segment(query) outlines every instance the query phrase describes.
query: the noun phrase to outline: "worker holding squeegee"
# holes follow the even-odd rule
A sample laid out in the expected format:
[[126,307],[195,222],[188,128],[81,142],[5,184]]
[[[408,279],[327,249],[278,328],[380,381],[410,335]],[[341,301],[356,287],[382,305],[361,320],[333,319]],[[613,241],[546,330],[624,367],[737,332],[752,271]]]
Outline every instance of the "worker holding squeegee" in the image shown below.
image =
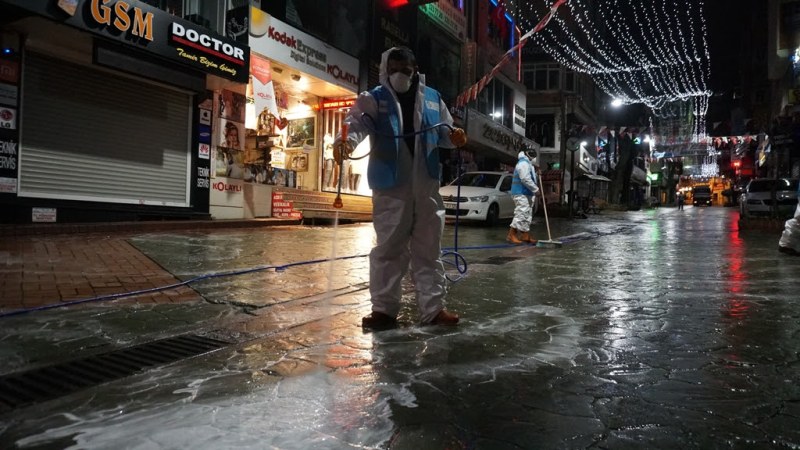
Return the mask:
[[361,320],[363,328],[387,328],[395,325],[400,309],[402,279],[410,266],[414,282],[421,324],[455,325],[460,320],[458,316],[443,309],[446,288],[443,265],[440,260],[442,233],[445,221],[445,209],[439,193],[439,147],[454,148],[467,144],[464,130],[452,126],[452,118],[439,92],[425,85],[425,76],[418,73],[415,55],[407,47],[395,47],[383,53],[379,73],[380,85],[360,95],[345,119],[347,131],[338,135],[334,142],[334,153],[338,160],[348,157],[358,143],[369,137],[372,146],[368,167],[368,183],[373,192],[373,223],[378,242],[370,254],[370,288],[372,312]]
[[540,191],[536,181],[536,174],[534,166],[535,150],[531,149],[523,149],[518,154],[518,162],[515,168],[512,181],[511,193],[515,206],[514,217],[510,225],[507,241],[514,244],[536,244],[537,240],[531,237],[529,233],[533,214],[533,205],[535,205],[535,197]]

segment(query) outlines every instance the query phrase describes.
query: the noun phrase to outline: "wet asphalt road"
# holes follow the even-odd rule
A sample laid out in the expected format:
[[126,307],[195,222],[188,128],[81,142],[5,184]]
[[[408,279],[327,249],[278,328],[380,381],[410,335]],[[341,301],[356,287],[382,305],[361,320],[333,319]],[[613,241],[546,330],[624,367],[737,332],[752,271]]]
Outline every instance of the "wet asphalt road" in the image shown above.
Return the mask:
[[[686,208],[610,214],[573,222],[555,221],[553,236],[573,236],[560,248],[473,248],[502,243],[507,228],[460,227],[459,241],[470,267],[464,279],[451,286],[447,307],[463,316],[461,325],[451,328],[418,326],[410,284],[398,329],[372,333],[361,331],[359,318],[369,311],[366,257],[373,237],[370,224],[328,228],[280,228],[272,230],[142,235],[131,240],[135,245],[181,279],[216,271],[354,255],[343,261],[297,266],[199,282],[195,287],[209,302],[193,312],[209,310],[208,320],[186,319],[178,329],[195,325],[237,343],[217,351],[0,416],[0,448],[268,448],[515,449],[566,448],[800,448],[800,259],[777,253],[777,235],[738,231],[736,211],[723,208]],[[50,320],[77,321],[98,315],[90,309],[9,320],[7,329]],[[136,339],[124,323],[103,330]],[[156,306],[136,314],[164,317]],[[452,227],[448,227],[444,244],[452,243]],[[545,237],[543,224],[538,224],[537,237]]]

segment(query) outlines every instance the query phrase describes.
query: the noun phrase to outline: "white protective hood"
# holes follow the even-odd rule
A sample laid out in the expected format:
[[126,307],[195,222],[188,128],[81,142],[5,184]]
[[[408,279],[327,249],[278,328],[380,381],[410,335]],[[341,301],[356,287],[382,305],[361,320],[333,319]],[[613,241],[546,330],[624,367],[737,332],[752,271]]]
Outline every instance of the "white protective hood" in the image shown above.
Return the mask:
[[518,154],[518,158],[523,158],[529,161],[533,166],[538,167],[538,157],[534,158],[531,160],[524,151],[520,151]]
[[[383,52],[381,56],[381,60],[379,68],[379,80],[380,84],[388,88],[394,93],[394,91],[391,86],[389,82],[388,71],[387,67],[388,63],[388,56],[390,52],[396,48],[396,46]],[[420,86],[425,86],[425,76],[418,72],[419,82]]]

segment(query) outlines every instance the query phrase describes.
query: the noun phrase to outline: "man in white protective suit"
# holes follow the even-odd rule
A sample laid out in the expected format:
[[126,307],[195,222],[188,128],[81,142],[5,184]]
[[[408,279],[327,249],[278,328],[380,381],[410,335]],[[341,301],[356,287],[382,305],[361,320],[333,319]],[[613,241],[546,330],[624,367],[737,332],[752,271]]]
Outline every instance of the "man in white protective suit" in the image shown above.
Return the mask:
[[[800,204],[799,202],[793,218],[786,221],[785,224],[785,228],[779,241],[779,252],[800,256]],[[798,197],[800,197],[800,186],[798,189]]]
[[534,165],[535,151],[531,149],[519,151],[517,164],[515,168],[510,192],[515,204],[514,216],[507,237],[507,241],[514,244],[536,244],[537,240],[532,238],[529,233],[532,220],[535,197],[539,191]]
[[360,94],[345,120],[349,127],[346,143],[339,132],[333,145],[337,155],[346,157],[358,143],[368,137],[372,140],[366,178],[373,193],[373,221],[377,242],[370,254],[370,288],[372,312],[361,320],[364,328],[382,328],[394,326],[400,310],[401,282],[410,265],[422,324],[456,325],[459,320],[458,316],[443,309],[446,288],[443,265],[440,260],[440,242],[445,220],[445,209],[439,193],[439,147],[452,148],[466,145],[466,135],[462,129],[434,125],[442,123],[452,126],[452,118],[439,92],[425,85],[425,76],[419,73],[414,53],[406,47],[396,47],[383,52],[379,75],[380,85]]

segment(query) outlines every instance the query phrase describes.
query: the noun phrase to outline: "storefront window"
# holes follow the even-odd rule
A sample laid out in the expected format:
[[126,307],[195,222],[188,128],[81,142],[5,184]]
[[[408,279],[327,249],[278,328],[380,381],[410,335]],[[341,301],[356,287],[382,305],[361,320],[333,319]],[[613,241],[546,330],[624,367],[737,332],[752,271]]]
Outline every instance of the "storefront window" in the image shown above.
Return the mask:
[[543,114],[541,115],[528,115],[526,121],[527,126],[526,133],[526,137],[533,140],[538,143],[543,147],[553,147],[555,144],[555,118],[553,114]]
[[[551,90],[557,90],[561,88],[561,67],[557,64],[538,64],[525,69],[523,75],[523,80],[526,87],[530,90],[538,91]],[[567,90],[575,90],[574,72],[568,72],[567,77]]]
[[222,33],[224,32],[223,24],[225,11],[227,10],[226,6],[226,2],[221,2],[214,0],[184,0],[184,18],[194,23],[209,29]]
[[354,159],[345,160],[340,167],[333,158],[333,142],[335,135],[340,131],[347,110],[342,110],[327,110],[322,113],[323,129],[323,137],[322,168],[320,175],[320,182],[321,190],[329,192],[338,192],[341,180],[341,192],[360,195],[372,195],[366,180],[368,157],[362,157],[368,154],[371,148],[369,138],[357,146],[352,155]]
[[[247,122],[252,128],[248,128],[244,154],[244,181],[286,187],[312,190],[316,188],[315,175],[317,168],[315,160],[319,146],[317,140],[318,133],[317,114],[309,105],[317,104],[318,98],[310,94],[291,91],[290,87],[284,82],[273,79],[268,82],[274,98],[273,106],[261,111],[253,111],[257,118]],[[249,93],[263,88],[248,88]]]
[[514,94],[513,90],[500,81],[493,79],[479,96],[478,101],[478,110],[488,116],[494,121],[500,123],[509,128],[513,128],[513,118],[514,106],[513,102]]
[[149,5],[163,10],[167,12],[176,16],[183,17],[183,0],[143,0],[141,2]]
[[575,72],[571,70],[567,70],[565,76],[565,90],[573,92],[576,90],[575,73]]
[[439,27],[429,20],[425,19],[420,21],[418,48],[416,53],[417,61],[421,73],[425,74],[427,84],[440,92],[447,104],[452,104],[459,93],[461,59],[460,55],[461,46],[444,35]]
[[249,0],[228,0],[224,1],[212,0],[142,0],[142,2],[188,20],[199,25],[222,34],[225,30],[224,23],[226,12],[236,8],[249,7]]

